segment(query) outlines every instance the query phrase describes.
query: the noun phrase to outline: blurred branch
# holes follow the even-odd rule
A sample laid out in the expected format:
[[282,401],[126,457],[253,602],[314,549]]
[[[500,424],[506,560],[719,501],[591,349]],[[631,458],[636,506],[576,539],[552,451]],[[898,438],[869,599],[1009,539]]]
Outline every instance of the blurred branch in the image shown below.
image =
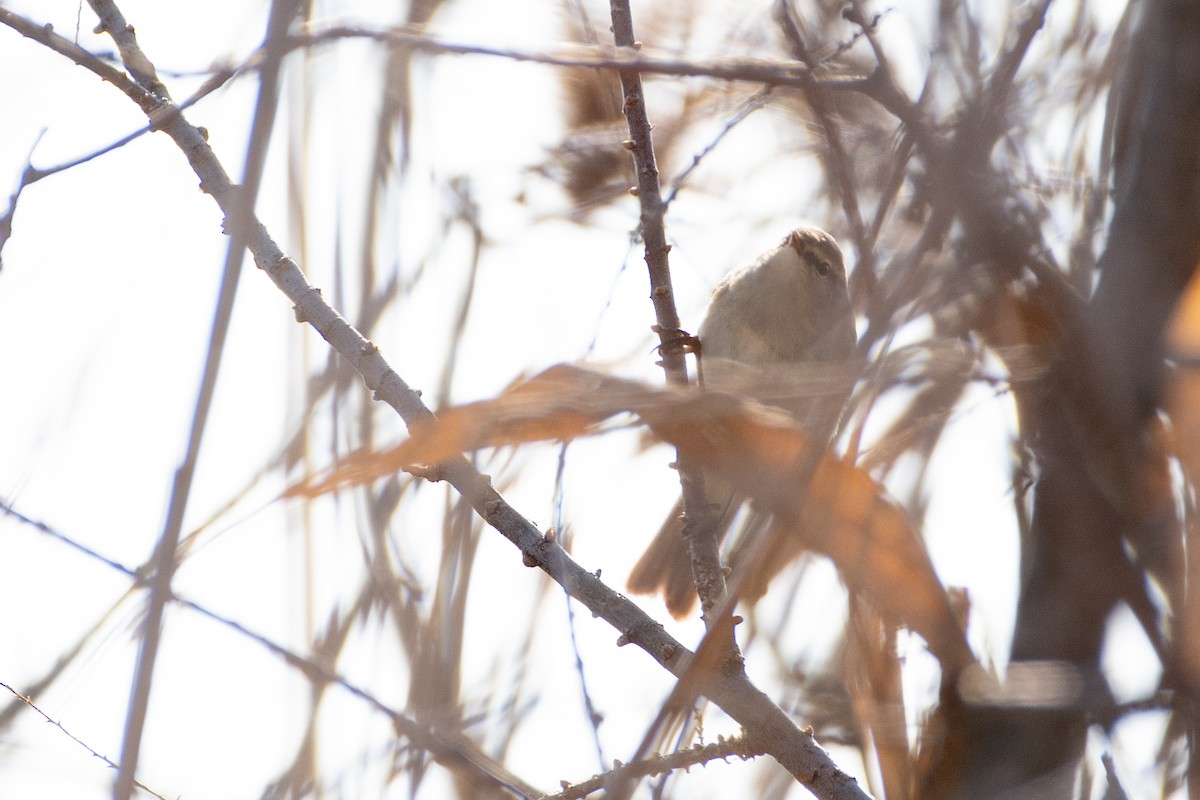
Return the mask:
[[[1039,470],[1030,535],[1023,553],[1023,583],[1011,653],[1010,673],[1023,662],[1057,664],[1063,672],[1103,687],[1099,661],[1110,611],[1120,602],[1128,603],[1165,664],[1168,680],[1192,681],[1190,670],[1175,670],[1162,639],[1161,610],[1147,594],[1148,577],[1156,577],[1173,597],[1176,575],[1155,576],[1150,554],[1178,570],[1183,561],[1177,515],[1158,419],[1163,367],[1162,331],[1200,256],[1200,159],[1191,139],[1200,122],[1200,65],[1192,46],[1200,35],[1200,9],[1169,0],[1142,3],[1142,19],[1119,92],[1115,149],[1115,208],[1095,296],[1087,307],[1074,298],[1057,270],[1039,270],[1030,298],[1051,325],[1027,331],[1049,366],[1042,377],[1017,386],[1023,438],[1035,455]],[[1083,706],[1062,703],[1036,709],[983,707],[964,702],[956,687],[944,687],[939,713],[943,753],[927,776],[926,794],[933,798],[1053,796],[1069,787],[1083,753],[1090,716],[1112,700],[1099,691],[1087,695]],[[963,190],[964,221],[975,252],[999,274],[1013,276],[1036,262],[1029,254],[1039,235],[1019,206],[1007,209],[978,195]],[[1012,89],[1012,81],[1040,19],[1032,10],[982,95],[976,132],[986,143]],[[1184,623],[1184,641],[1192,633],[1194,621]]]
[[[154,554],[155,568],[142,638],[135,668],[122,746],[121,762],[113,791],[115,800],[127,800],[132,793],[162,630],[164,609],[170,597],[180,536],[194,473],[212,402],[239,279],[251,219],[277,105],[277,82],[283,51],[279,46],[295,11],[295,0],[274,0],[264,47],[268,55],[260,74],[260,90],[248,149],[243,184],[226,213],[226,223],[231,235],[211,330],[210,341],[183,461],[175,473],[166,521]],[[123,63],[140,86],[161,103],[174,106],[152,63],[138,45],[134,30],[111,0],[88,0],[101,22],[97,29],[106,32],[117,45]],[[182,120],[181,112],[176,108],[177,119]]]
[[[396,729],[397,735],[407,738],[416,746],[428,751],[440,763],[452,768],[462,767],[475,771],[477,776],[499,787],[505,787],[520,792],[524,798],[540,798],[541,792],[527,784],[480,750],[479,745],[465,736],[458,727],[452,725],[446,730],[436,725],[427,725],[393,708],[374,695],[335,672],[331,666],[351,630],[350,623],[361,614],[373,598],[371,588],[360,591],[355,601],[344,614],[331,617],[324,632],[313,645],[313,656],[301,655],[236,621],[172,591],[169,601],[209,619],[264,648],[304,675],[318,692],[328,685],[337,685],[388,717]],[[76,540],[44,523],[29,518],[6,503],[0,503],[0,510],[129,578],[136,587],[149,585],[148,568],[133,569],[80,544]]]
[[807,66],[808,70],[799,75],[804,96],[816,119],[827,149],[822,158],[832,176],[835,196],[840,200],[853,241],[860,256],[860,268],[873,269],[874,242],[868,239],[868,232],[863,222],[858,200],[858,188],[848,153],[844,144],[840,121],[834,112],[832,91],[828,85],[821,84],[811,71],[818,66],[818,61],[811,51],[787,0],[779,0],[776,12],[780,26],[792,52],[799,62]]
[[808,71],[803,65],[792,62],[778,62],[762,59],[730,59],[696,62],[641,53],[640,49],[630,52],[633,42],[615,47],[579,45],[560,45],[558,53],[538,53],[524,50],[444,41],[428,34],[423,27],[378,29],[349,26],[333,26],[325,29],[289,36],[289,48],[313,47],[343,39],[368,39],[392,46],[432,53],[493,56],[509,60],[554,66],[596,68],[633,71],[637,73],[709,78],[777,85],[802,86],[801,73]]
[[[540,53],[517,49],[445,41],[430,36],[421,29],[394,28],[385,30],[350,26],[334,26],[323,30],[289,34],[283,44],[287,52],[327,44],[346,39],[365,39],[396,47],[437,54],[491,56],[508,60],[554,66],[635,71],[639,73],[684,77],[696,77],[802,88],[810,78],[807,66],[795,62],[764,59],[718,59],[699,62],[606,46],[562,45],[557,53]],[[108,68],[100,76],[124,91],[124,85],[133,82],[128,76],[47,27],[36,24],[7,9],[0,8],[1,23],[73,60],[91,58]],[[206,85],[208,92],[237,75],[259,66],[263,54],[256,53],[245,62],[219,70]],[[855,88],[859,78],[821,78],[819,82],[836,89]]]

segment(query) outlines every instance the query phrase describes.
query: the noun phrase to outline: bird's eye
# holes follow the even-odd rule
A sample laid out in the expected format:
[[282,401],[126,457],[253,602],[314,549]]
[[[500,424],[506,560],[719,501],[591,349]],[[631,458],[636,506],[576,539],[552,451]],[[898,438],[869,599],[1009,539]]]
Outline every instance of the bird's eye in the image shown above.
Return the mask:
[[817,262],[816,267],[818,273],[823,277],[828,275],[831,270],[831,266],[830,262],[823,260]]

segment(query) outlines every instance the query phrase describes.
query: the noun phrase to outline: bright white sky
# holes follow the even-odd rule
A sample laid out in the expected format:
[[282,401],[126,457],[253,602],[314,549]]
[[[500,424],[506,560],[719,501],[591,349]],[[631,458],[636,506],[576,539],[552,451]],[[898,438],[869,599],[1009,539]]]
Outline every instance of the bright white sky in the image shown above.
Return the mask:
[[[0,496],[23,513],[130,567],[144,563],[162,529],[173,474],[185,446],[225,248],[219,213],[166,136],[147,136],[122,150],[32,186],[22,198],[0,279]],[[562,199],[523,171],[562,135],[546,113],[558,90],[548,69],[477,57],[442,59],[419,74],[416,102],[427,125],[414,131],[414,178],[396,205],[398,225],[392,252],[381,252],[381,270],[427,262],[429,277],[374,336],[393,366],[412,386],[434,388],[467,251],[463,234],[434,251],[447,197],[436,188],[452,175],[469,174],[493,248],[482,266],[453,400],[489,397],[518,376],[585,355],[629,375],[655,381],[645,267],[627,242],[637,214],[631,202],[587,228],[535,218]],[[198,527],[250,485],[249,495],[202,537],[203,546],[183,565],[175,587],[188,597],[298,650],[355,582],[360,563],[353,506],[322,510],[312,584],[302,581],[297,510],[272,501],[283,485],[277,471],[259,485],[253,479],[297,425],[298,370],[318,370],[327,354],[315,332],[295,324],[289,303],[250,266],[243,277],[217,397],[185,529]],[[187,611],[170,611],[140,778],[167,797],[220,798],[254,795],[288,762],[305,720],[306,684],[259,646]],[[38,705],[96,751],[118,758],[141,603],[119,603],[129,580],[10,518],[0,516],[0,601],[9,611],[0,680],[23,691],[93,624],[101,630]],[[499,536],[486,530],[478,559],[492,584],[474,594],[463,695],[486,709],[488,695],[514,678],[504,672],[527,632],[508,629],[540,602],[529,701],[538,703],[509,760],[518,774],[547,791],[600,769],[583,727],[562,602]],[[1011,623],[1017,570],[1006,464],[1010,403],[979,389],[952,426],[933,469],[954,487],[932,498],[926,532],[945,583],[971,585],[976,612],[973,642],[1004,652]],[[276,138],[259,210],[270,230],[332,299],[337,227],[357,235],[365,152],[379,89],[364,77],[377,55],[370,45],[319,53],[309,66],[306,89],[292,82],[283,96],[306,90],[319,111],[306,130],[309,234],[304,250],[288,222],[283,165],[287,135]],[[30,149],[39,168],[78,157],[137,129],[144,121],[125,98],[86,71],[0,28],[0,197],[13,190]],[[781,200],[776,223],[756,224],[781,187],[804,176],[754,162],[754,137],[773,136],[767,115],[749,120],[711,160],[714,173],[745,163],[723,193],[682,195],[668,219],[676,286],[686,327],[697,323],[710,287],[726,270],[750,260],[798,221]],[[566,480],[566,508],[580,562],[619,583],[673,500],[676,484],[664,448],[643,455],[633,434],[573,445]],[[188,74],[246,55],[263,36],[264,4],[216,0],[198,8],[144,0],[119,4],[179,101],[199,83]],[[581,649],[605,715],[605,756],[623,759],[670,681],[644,654],[614,647],[616,633],[585,614],[578,621]],[[59,732],[26,713],[0,748],[0,797],[109,797],[111,774]],[[547,0],[511,4],[458,0],[436,22],[449,40],[549,50],[560,39],[558,3]],[[375,730],[374,737],[329,737],[321,753],[343,796],[377,796],[389,740],[385,721],[335,689],[327,712],[342,730]],[[238,176],[255,89],[247,78],[201,103],[187,115],[205,127],[230,173]],[[404,681],[387,680],[399,661],[385,632],[367,631],[338,666],[343,673],[404,708]],[[554,448],[545,446],[522,457],[522,481],[505,495],[543,529],[553,523]],[[86,5],[43,0],[4,4],[96,49],[109,49]],[[1117,688],[1131,699],[1154,687],[1153,659],[1116,661]],[[319,4],[330,21],[387,19],[392,3]],[[413,525],[423,504],[440,509],[443,489],[431,486],[398,525]],[[736,6],[741,26],[769,17],[769,3]],[[745,766],[699,770],[744,783]],[[697,639],[698,621],[671,625],[686,642]],[[773,666],[751,657],[751,671],[769,679]],[[436,552],[412,566],[429,579]],[[358,243],[342,241],[341,256],[353,264]],[[698,27],[731,18],[696,15]],[[438,797],[436,781],[421,796]]]

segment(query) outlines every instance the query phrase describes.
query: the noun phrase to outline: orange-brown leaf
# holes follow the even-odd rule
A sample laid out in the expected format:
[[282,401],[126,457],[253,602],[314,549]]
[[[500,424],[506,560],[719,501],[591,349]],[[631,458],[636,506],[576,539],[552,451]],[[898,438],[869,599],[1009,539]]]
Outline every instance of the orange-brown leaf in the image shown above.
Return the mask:
[[489,447],[513,446],[536,441],[563,441],[595,432],[598,423],[635,405],[645,405],[659,396],[671,396],[664,390],[655,390],[599,373],[567,365],[557,365],[528,380],[512,386],[496,398],[446,409],[432,422],[412,427],[410,439],[382,452],[354,452],[340,461],[329,474],[315,484],[299,484],[286,490],[283,497],[314,497],[331,491],[362,484],[413,465],[442,463],[460,454]]
[[832,559],[848,584],[863,592],[885,617],[900,621],[922,635],[945,667],[961,668],[973,659],[941,584],[910,518],[865,471],[830,455],[823,459],[815,474],[798,520],[801,538],[819,537],[810,545]]
[[[944,662],[971,657],[926,552],[904,511],[894,504],[867,472],[815,446],[810,436],[783,411],[725,393],[653,388],[576,366],[558,365],[507,390],[497,398],[448,409],[429,424],[414,427],[411,438],[386,452],[351,454],[316,485],[293,487],[286,496],[314,496],[337,488],[358,484],[415,464],[436,464],[470,450],[546,440],[563,440],[596,432],[600,423],[616,414],[630,412],[639,416],[657,437],[675,446],[700,467],[752,499],[756,507],[776,519],[762,575],[767,579],[805,549],[814,549],[832,558],[850,586],[860,589],[883,614],[918,631]],[[747,596],[762,591],[748,586]]]

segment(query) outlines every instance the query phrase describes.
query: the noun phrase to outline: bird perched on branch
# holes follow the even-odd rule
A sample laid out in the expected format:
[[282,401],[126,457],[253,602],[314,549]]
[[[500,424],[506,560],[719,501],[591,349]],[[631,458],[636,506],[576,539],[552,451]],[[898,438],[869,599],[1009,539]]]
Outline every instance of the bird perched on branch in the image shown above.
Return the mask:
[[[747,396],[788,412],[809,434],[822,450],[829,441],[849,388],[845,369],[838,370],[837,365],[851,360],[856,340],[843,256],[834,238],[819,228],[803,227],[792,231],[779,245],[762,255],[755,263],[734,272],[717,284],[699,331],[699,359],[702,388]],[[661,591],[670,612],[677,618],[689,613],[697,600],[680,500],[630,574],[627,586],[631,592],[649,594]],[[756,558],[740,577],[741,597],[752,600],[764,593],[767,581],[786,565],[777,559]],[[721,536],[744,499],[721,481],[706,477],[708,498],[722,510]],[[758,553],[800,553],[803,546],[759,548]]]

